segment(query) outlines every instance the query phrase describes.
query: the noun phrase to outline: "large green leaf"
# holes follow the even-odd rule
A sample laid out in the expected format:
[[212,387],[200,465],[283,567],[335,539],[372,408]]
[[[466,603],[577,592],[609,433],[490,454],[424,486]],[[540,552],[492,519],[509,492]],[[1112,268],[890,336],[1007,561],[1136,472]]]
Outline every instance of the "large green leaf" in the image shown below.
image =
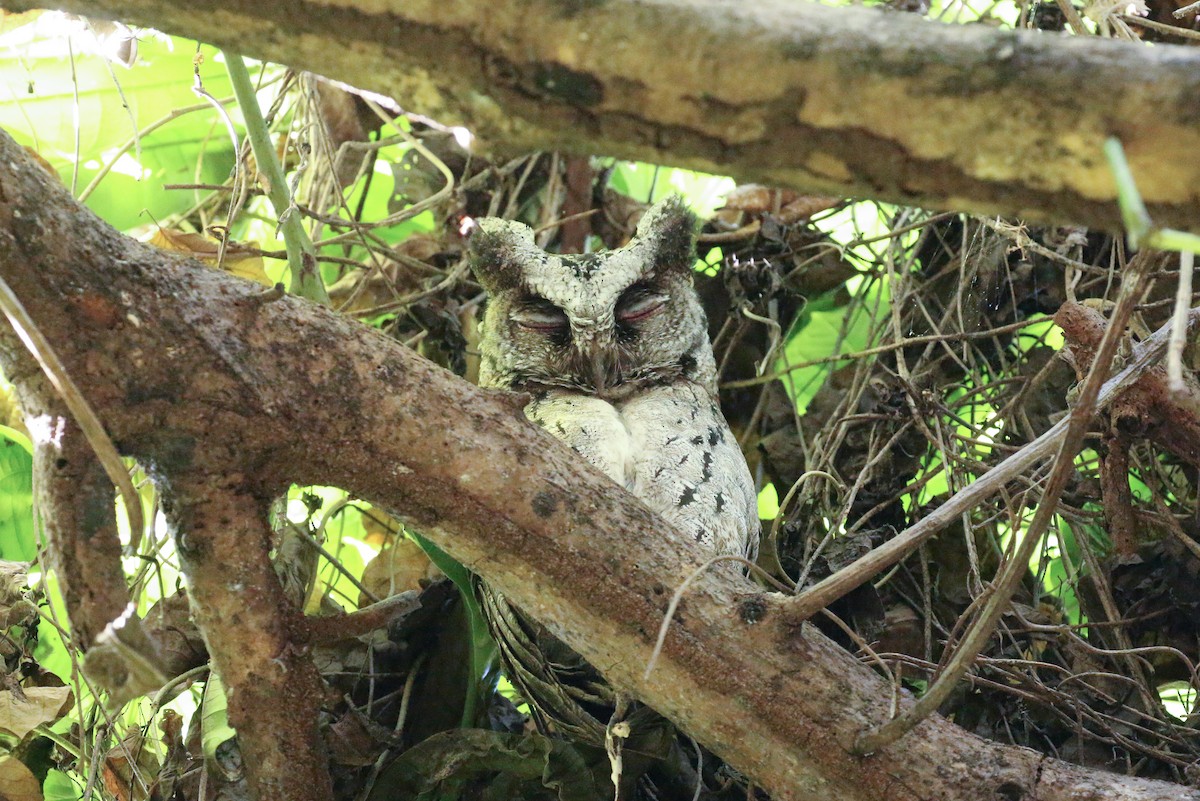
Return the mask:
[[199,55],[199,76],[207,92],[218,98],[232,94],[227,76],[214,48],[204,47],[198,54],[195,43],[147,31],[139,35],[138,61],[130,68],[112,64],[89,47],[95,37],[49,13],[35,23],[0,35],[0,76],[0,127],[37,152],[70,186],[78,152],[77,192],[83,190],[107,161],[116,160],[116,166],[87,200],[89,206],[117,228],[124,229],[162,219],[195,203],[192,191],[163,192],[163,183],[221,182],[232,166],[232,146],[218,113],[211,107],[183,115],[141,138],[137,146],[118,159],[118,150],[138,131],[180,109],[203,102],[192,92],[194,61]]
[[13,561],[34,561],[37,555],[37,545],[34,531],[32,509],[32,457],[22,436],[11,429],[0,425],[0,558]]
[[43,790],[45,801],[77,801],[83,796],[83,788],[68,774],[52,768],[49,772],[43,785]]

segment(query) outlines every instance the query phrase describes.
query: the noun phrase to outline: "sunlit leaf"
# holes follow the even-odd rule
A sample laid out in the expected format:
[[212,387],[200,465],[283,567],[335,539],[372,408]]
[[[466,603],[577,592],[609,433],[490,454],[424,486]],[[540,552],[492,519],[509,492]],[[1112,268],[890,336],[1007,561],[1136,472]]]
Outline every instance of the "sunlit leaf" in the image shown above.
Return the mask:
[[[131,69],[112,69],[95,36],[59,14],[43,14],[33,24],[0,34],[0,88],[0,127],[39,153],[67,184],[83,190],[106,164],[116,165],[88,198],[88,204],[119,229],[127,229],[151,219],[160,220],[196,202],[192,191],[163,192],[163,183],[220,182],[227,178],[233,162],[232,147],[214,110],[192,94],[195,44],[147,31],[140,36],[138,61]],[[219,98],[232,94],[223,63],[210,57],[200,61],[200,78],[208,92]],[[135,132],[187,106],[197,110],[177,117],[152,133],[142,134],[125,153],[118,152],[134,137]],[[79,115],[61,112],[74,106],[78,97]]]
[[0,427],[0,558],[19,561],[33,561],[37,555],[37,545],[34,531],[32,509],[32,457],[28,447],[28,439],[19,433],[5,427]]
[[58,720],[70,705],[71,699],[71,691],[69,687],[25,687],[21,692],[22,698],[13,690],[0,690],[0,729],[21,738],[38,726]]
[[257,243],[227,243],[223,260],[220,251],[220,243],[200,234],[158,227],[148,242],[161,249],[180,253],[199,260],[213,267],[218,267],[234,275],[269,286],[276,283],[265,274],[263,258],[259,253]]
[[77,801],[81,796],[82,790],[69,775],[61,771],[53,769],[48,772],[43,788],[45,801]]

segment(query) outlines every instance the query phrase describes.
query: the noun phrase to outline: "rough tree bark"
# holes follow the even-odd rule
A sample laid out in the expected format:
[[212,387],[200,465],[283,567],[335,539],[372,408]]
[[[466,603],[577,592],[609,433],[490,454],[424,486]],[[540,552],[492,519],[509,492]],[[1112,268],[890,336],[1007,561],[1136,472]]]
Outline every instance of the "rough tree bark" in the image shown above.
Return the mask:
[[[687,594],[653,673],[642,675],[673,588],[703,560],[692,545],[663,537],[660,521],[643,505],[524,418],[508,396],[479,390],[372,330],[294,297],[275,298],[260,287],[127,239],[75,204],[64,187],[0,134],[0,272],[49,340],[120,450],[145,464],[161,487],[197,604],[197,618],[230,694],[230,719],[238,729],[258,798],[328,798],[328,779],[314,718],[321,691],[306,647],[304,620],[285,602],[265,562],[264,503],[292,482],[336,485],[388,508],[483,576],[602,670],[608,679],[656,708],[780,798],[850,801],[989,798],[1059,800],[1200,801],[1200,792],[1168,784],[1090,771],[1027,750],[981,741],[940,718],[929,719],[901,741],[865,758],[850,753],[857,734],[887,718],[893,689],[810,626],[790,623],[779,599],[729,571],[706,572]],[[54,393],[11,333],[0,335],[0,360],[28,407],[53,413]],[[38,458],[54,458],[58,440],[41,436]]]
[[[933,23],[905,14],[777,0],[613,0],[596,4],[566,0],[494,0],[485,6],[429,0],[283,0],[271,3],[216,0],[55,0],[58,7],[159,28],[389,94],[410,110],[468,127],[494,148],[549,148],[679,165],[827,194],[868,197],[936,208],[1002,214],[1114,229],[1119,225],[1113,184],[1100,149],[1106,136],[1119,136],[1156,224],[1200,229],[1200,162],[1185,156],[1200,147],[1200,52],[1187,48]],[[0,0],[4,8],[42,7],[42,0]]]

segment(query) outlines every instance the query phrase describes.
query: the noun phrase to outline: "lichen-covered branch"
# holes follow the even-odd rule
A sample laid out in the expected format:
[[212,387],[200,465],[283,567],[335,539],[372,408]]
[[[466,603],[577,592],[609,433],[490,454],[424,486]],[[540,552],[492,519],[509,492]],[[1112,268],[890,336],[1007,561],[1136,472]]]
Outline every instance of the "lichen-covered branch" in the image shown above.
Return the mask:
[[[133,4],[111,0],[57,0],[56,7],[147,25],[389,94],[407,109],[472,129],[487,148],[554,149],[678,165],[815,192],[1115,228],[1120,224],[1115,187],[1101,150],[1108,135],[1122,140],[1137,185],[1156,224],[1196,229],[1200,205],[1200,164],[1183,156],[1200,148],[1200,54],[1193,48],[935,23],[900,13],[779,0],[614,0],[597,4],[551,0],[500,0],[484,5],[420,0],[377,2],[286,0],[272,3],[158,0]],[[43,6],[41,0],[2,0],[11,10]]]
[[[113,486],[80,429],[66,415],[65,408],[50,395],[43,399],[51,402],[41,411],[25,410],[34,422],[31,430],[39,436],[34,459],[34,486],[46,536],[53,545],[50,552],[72,625],[72,634],[81,649],[87,650],[106,626],[124,612],[131,599],[126,588],[113,501]],[[55,427],[57,431],[40,431],[40,425]],[[49,382],[39,383],[50,391]]]
[[288,799],[322,801],[333,798],[328,758],[315,721],[323,700],[322,683],[312,659],[301,610],[286,598],[269,557],[271,543],[267,519],[267,503],[248,487],[236,469],[221,475],[203,476],[185,470],[172,479],[172,491],[164,494],[164,511],[173,529],[192,604],[192,615],[205,639],[211,659],[226,688],[229,721],[239,732],[238,740],[250,785],[259,799]]
[[[713,570],[696,579],[682,603],[653,672],[642,675],[672,590],[704,560],[690,544],[663,539],[661,522],[639,502],[526,421],[509,398],[472,387],[373,330],[294,297],[271,300],[258,287],[122,237],[72,201],[66,191],[7,137],[0,137],[0,272],[40,326],[121,450],[141,460],[158,480],[175,525],[205,640],[231,691],[231,715],[243,736],[280,726],[291,738],[275,750],[253,751],[259,797],[313,797],[272,793],[284,770],[310,780],[325,758],[315,733],[316,678],[285,600],[269,580],[263,529],[250,522],[263,514],[265,500],[294,482],[338,485],[391,510],[482,576],[600,669],[610,681],[652,705],[779,798],[845,801],[1005,798],[1200,801],[1200,791],[1157,782],[1097,773],[1017,748],[982,741],[940,718],[928,719],[902,740],[864,758],[851,753],[857,735],[889,717],[892,688],[809,625],[791,625],[777,599],[729,570]],[[26,398],[45,393],[7,333],[2,339],[3,366]],[[73,298],[105,314],[70,314]],[[250,647],[236,635],[244,629],[260,639]]]

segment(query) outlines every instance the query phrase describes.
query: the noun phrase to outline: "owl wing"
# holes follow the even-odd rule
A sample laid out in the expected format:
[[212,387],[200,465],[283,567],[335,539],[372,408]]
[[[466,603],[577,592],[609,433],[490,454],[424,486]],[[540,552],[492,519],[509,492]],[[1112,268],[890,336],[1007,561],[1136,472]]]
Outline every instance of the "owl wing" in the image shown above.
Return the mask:
[[623,417],[637,446],[632,491],[676,527],[714,553],[739,555],[753,559],[757,550],[760,528],[754,482],[743,454],[715,400],[703,387],[686,380],[643,392],[623,408]]
[[526,416],[566,443],[682,531],[713,552],[753,557],[758,546],[759,524],[753,480],[744,457],[715,400],[700,385],[684,380],[667,385],[650,388],[617,405],[599,398],[562,391],[549,392],[526,407]]
[[636,463],[636,445],[620,412],[610,403],[597,397],[559,390],[555,390],[542,395],[529,404],[525,410],[527,417],[567,444],[616,482],[629,490],[634,490]]

